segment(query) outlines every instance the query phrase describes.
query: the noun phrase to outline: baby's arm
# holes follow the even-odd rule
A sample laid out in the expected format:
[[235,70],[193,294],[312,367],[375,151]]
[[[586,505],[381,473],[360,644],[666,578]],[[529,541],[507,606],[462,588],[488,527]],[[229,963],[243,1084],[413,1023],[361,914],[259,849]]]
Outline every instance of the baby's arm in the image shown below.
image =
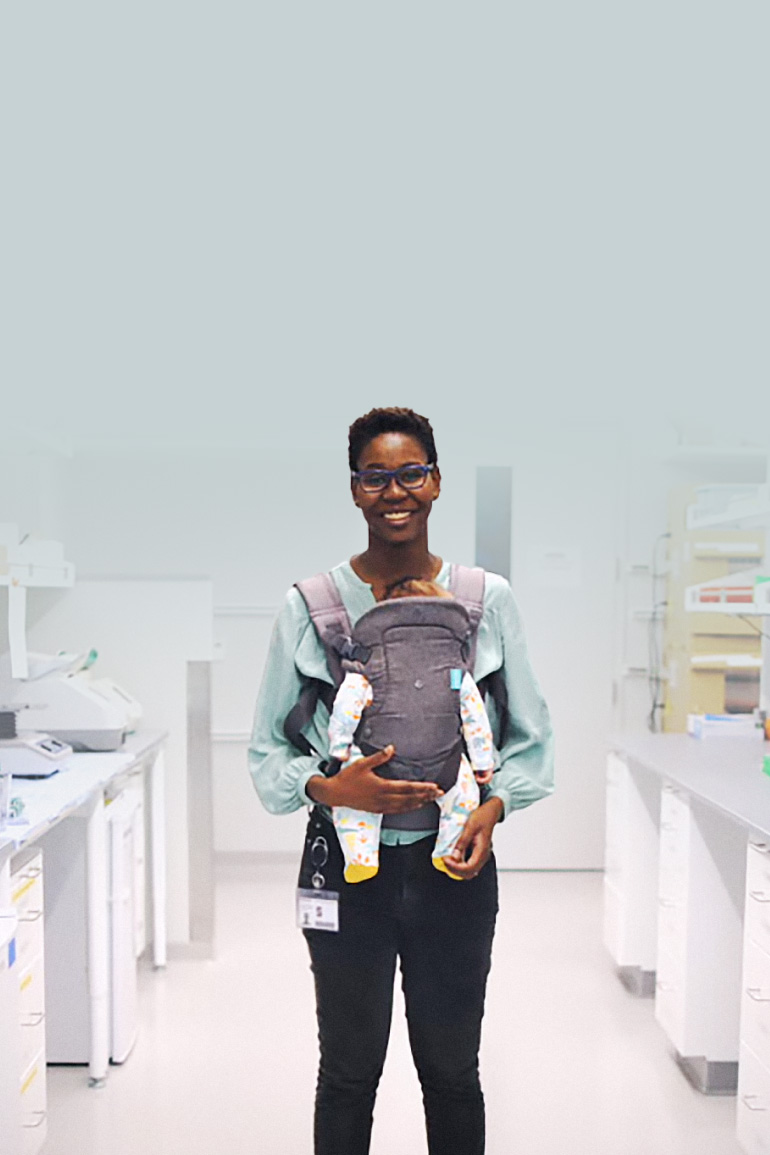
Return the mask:
[[487,783],[491,780],[494,767],[494,757],[493,738],[486,710],[478,689],[471,675],[466,672],[463,678],[460,693],[461,723],[469,757],[476,779],[480,783]]
[[351,756],[353,737],[361,719],[363,711],[373,700],[371,685],[363,674],[348,672],[337,692],[329,722],[329,752],[331,757],[344,762]]

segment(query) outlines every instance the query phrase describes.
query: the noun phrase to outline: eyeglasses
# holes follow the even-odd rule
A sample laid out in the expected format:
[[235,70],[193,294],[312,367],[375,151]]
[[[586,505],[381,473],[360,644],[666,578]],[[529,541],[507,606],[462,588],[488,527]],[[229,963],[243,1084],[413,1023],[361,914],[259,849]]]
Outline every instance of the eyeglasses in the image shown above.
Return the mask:
[[364,492],[371,493],[384,492],[394,478],[400,487],[407,490],[417,490],[423,486],[428,476],[435,468],[435,463],[425,465],[421,464],[409,464],[392,471],[381,469],[361,470],[352,472],[353,479],[358,482]]

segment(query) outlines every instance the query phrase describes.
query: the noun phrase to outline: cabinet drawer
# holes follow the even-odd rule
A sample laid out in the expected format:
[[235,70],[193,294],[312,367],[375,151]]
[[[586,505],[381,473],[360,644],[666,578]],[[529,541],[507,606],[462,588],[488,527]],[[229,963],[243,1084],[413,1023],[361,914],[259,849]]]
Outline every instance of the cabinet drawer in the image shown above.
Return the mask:
[[745,935],[770,955],[770,854],[763,848],[750,841],[747,856],[746,896],[745,915]]
[[605,842],[605,871],[610,874],[617,875],[622,873],[627,846],[628,834],[626,826],[625,803],[619,787],[608,787],[606,798]]
[[661,813],[659,837],[659,880],[658,890],[660,898],[682,901],[687,894],[690,850],[690,813],[687,799],[665,787],[661,796]]
[[687,795],[669,786],[664,786],[661,793],[661,802],[660,825],[661,833],[678,832],[685,835],[689,832],[690,820],[690,814],[689,803]]
[[11,899],[17,913],[18,922],[17,939],[17,962],[21,970],[30,963],[35,956],[43,953],[43,889],[42,854],[38,852],[11,873]]
[[619,839],[607,837],[605,844],[604,867],[605,876],[611,878],[616,886],[622,886],[625,854],[624,849]]
[[16,938],[17,946],[17,963],[22,969],[26,967],[38,956],[43,955],[43,911],[42,906],[38,909],[29,908],[18,915],[18,925]]
[[683,971],[686,961],[687,935],[687,911],[684,903],[668,898],[660,898],[658,906],[658,951],[671,960]]
[[30,1067],[37,1054],[45,1055],[45,1026],[44,1015],[41,1011],[33,1015],[21,1017],[19,1034],[20,1042],[21,1069],[26,1070]]
[[683,900],[687,892],[689,865],[689,832],[685,830],[661,830],[659,852],[659,893],[661,897]]
[[25,1071],[39,1051],[45,1053],[45,995],[43,957],[41,953],[19,976],[19,1016],[21,1051],[21,1069]]
[[44,1052],[40,1052],[25,1071],[20,1082],[24,1155],[36,1155],[45,1140],[47,1123],[46,1069]]
[[42,860],[42,853],[38,851],[18,865],[14,864],[11,873],[11,902],[19,912],[42,907],[42,889],[43,883]]
[[41,953],[27,967],[19,972],[19,1013],[21,1017],[40,1014],[45,1011],[44,957]]
[[685,1004],[684,985],[680,974],[675,967],[669,967],[665,956],[659,956],[655,996],[655,1016],[674,1047],[682,1054],[686,1053],[685,1040]]
[[625,762],[617,755],[613,753],[608,755],[606,767],[606,781],[608,786],[621,784],[626,781],[628,773],[628,768]]
[[737,1139],[747,1155],[770,1155],[770,1073],[749,1047],[743,1044],[740,1049],[737,1101]]
[[603,938],[604,944],[612,957],[618,964],[622,965],[621,955],[623,936],[624,914],[624,906],[622,897],[609,880],[605,877],[604,886],[604,907]]
[[741,1042],[746,1044],[765,1066],[770,1069],[770,956],[751,940],[747,939],[744,946],[744,958],[742,984],[740,1032]]

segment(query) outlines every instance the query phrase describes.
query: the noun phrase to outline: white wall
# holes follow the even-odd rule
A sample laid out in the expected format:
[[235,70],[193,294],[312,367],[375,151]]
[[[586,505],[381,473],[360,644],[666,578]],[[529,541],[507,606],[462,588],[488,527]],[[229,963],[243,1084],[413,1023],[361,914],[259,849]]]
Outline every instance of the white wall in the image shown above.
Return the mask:
[[[649,447],[681,439],[751,440],[766,403],[765,282],[770,253],[768,173],[763,151],[768,10],[756,5],[738,19],[728,6],[571,4],[468,6],[175,5],[139,2],[94,13],[74,5],[38,17],[30,6],[15,5],[5,24],[2,78],[14,115],[5,141],[4,212],[14,223],[3,254],[0,442],[1,515],[61,536],[82,575],[211,576],[217,605],[275,605],[291,581],[348,555],[362,538],[345,498],[345,426],[373,404],[409,404],[434,418],[447,487],[433,519],[437,551],[472,561],[472,476],[477,463],[514,465],[514,570],[535,660],[560,728],[559,794],[510,826],[511,852],[529,861],[596,863],[599,852],[598,758],[613,673],[637,645],[612,587],[610,556],[647,557],[661,521],[663,480]],[[216,618],[229,655],[215,673],[215,725],[232,733],[248,727],[269,618]],[[242,774],[236,745],[216,747],[218,847],[294,845],[295,831],[261,814]],[[570,599],[538,584],[526,557],[542,545],[580,549],[584,572]],[[638,685],[626,694],[629,720],[643,707]],[[630,532],[610,498],[632,511]]]
[[[646,662],[646,626],[633,618],[633,610],[649,605],[649,578],[643,575],[629,593],[620,580],[630,564],[650,559],[655,537],[666,529],[666,493],[669,486],[698,476],[699,468],[718,480],[719,464],[695,468],[671,461],[671,436],[660,430],[630,437],[612,423],[551,422],[545,436],[506,422],[487,430],[485,444],[440,414],[436,424],[445,487],[433,513],[432,544],[437,553],[472,563],[476,462],[513,465],[512,579],[524,618],[533,664],[553,713],[557,737],[556,791],[553,797],[512,818],[497,836],[500,864],[513,867],[599,867],[602,861],[604,748],[611,729],[644,726],[648,690],[643,680],[623,678],[624,665]],[[224,645],[224,659],[215,664],[213,686],[215,848],[222,851],[295,850],[303,814],[278,820],[262,811],[246,770],[246,746],[259,679],[276,608],[293,580],[346,557],[365,545],[363,522],[349,499],[343,435],[297,450],[290,427],[275,436],[271,451],[251,449],[80,451],[57,466],[58,525],[81,581],[98,576],[124,579],[212,577],[215,639]],[[538,567],[538,550],[564,549],[577,566],[564,586],[552,585]],[[25,488],[26,504],[14,505],[10,488],[0,500],[0,517],[39,507]],[[80,645],[100,642],[90,635]]]
[[[77,453],[61,476],[62,534],[81,581],[86,577],[155,578],[212,576],[216,639],[224,644],[225,658],[214,666],[213,700],[215,809],[215,845],[218,850],[294,849],[301,816],[279,821],[261,810],[246,770],[245,750],[259,678],[275,610],[292,580],[340,560],[364,545],[364,525],[349,499],[344,455],[336,446],[303,453],[300,467],[287,470],[280,463],[292,453],[288,439],[269,456],[263,452]],[[499,839],[503,865],[596,866],[601,860],[601,801],[602,749],[608,731],[611,676],[612,587],[616,515],[615,452],[603,430],[578,436],[554,428],[545,446],[516,434],[490,439],[484,460],[514,465],[513,580],[526,622],[533,662],[553,711],[558,734],[557,795],[511,822]],[[451,558],[473,563],[476,461],[457,435],[447,431],[445,451],[438,439],[445,486],[433,514],[433,549]],[[533,548],[554,546],[572,549],[580,556],[580,573],[567,589],[550,588],[533,572],[529,556]]]

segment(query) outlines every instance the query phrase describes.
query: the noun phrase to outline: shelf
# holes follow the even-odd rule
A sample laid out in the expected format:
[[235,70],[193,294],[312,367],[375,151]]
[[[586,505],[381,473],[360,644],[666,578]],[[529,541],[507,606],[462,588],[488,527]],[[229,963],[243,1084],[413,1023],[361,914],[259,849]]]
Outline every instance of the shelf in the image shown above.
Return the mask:
[[752,446],[734,446],[682,445],[664,454],[662,460],[669,463],[696,462],[709,460],[717,462],[756,460],[770,460],[770,447]]
[[717,613],[738,616],[755,616],[770,615],[770,581],[757,583],[757,579],[765,576],[765,571],[758,568],[729,575],[687,587],[685,591],[685,608],[687,612],[708,613]]
[[699,529],[726,529],[730,528],[741,529],[770,528],[770,484],[757,485],[754,496],[733,500],[726,509],[718,513],[697,514],[695,505],[688,506],[686,525],[688,530]]
[[724,672],[736,670],[744,670],[755,671],[758,675],[763,665],[761,657],[741,653],[736,654],[695,655],[690,658],[690,664],[693,671],[715,672],[714,671]]
[[74,565],[65,562],[60,566],[51,566],[29,563],[25,565],[14,564],[8,565],[8,573],[0,573],[0,587],[19,586],[29,588],[68,588],[73,586],[75,574]]

